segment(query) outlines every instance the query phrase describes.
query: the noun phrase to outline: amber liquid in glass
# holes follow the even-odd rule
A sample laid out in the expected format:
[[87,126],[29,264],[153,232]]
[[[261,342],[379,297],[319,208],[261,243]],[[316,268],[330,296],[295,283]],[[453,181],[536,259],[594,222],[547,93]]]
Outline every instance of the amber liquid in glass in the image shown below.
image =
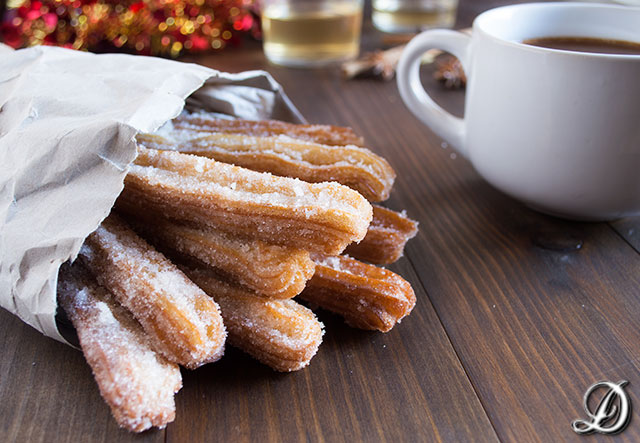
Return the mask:
[[386,32],[409,33],[437,27],[450,27],[454,24],[458,0],[373,0],[372,20],[376,28]]
[[299,4],[279,5],[268,5],[262,15],[262,24],[265,54],[273,63],[291,66],[307,66],[322,65],[352,58],[358,55],[362,17],[362,7],[357,2],[324,2],[320,7],[312,2]]

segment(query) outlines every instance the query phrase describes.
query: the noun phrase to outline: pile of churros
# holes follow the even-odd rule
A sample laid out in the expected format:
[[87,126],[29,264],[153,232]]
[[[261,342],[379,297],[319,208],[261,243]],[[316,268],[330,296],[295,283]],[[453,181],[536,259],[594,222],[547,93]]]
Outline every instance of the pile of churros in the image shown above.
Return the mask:
[[277,371],[295,371],[307,366],[321,344],[324,326],[310,309],[293,299],[303,300],[308,307],[326,309],[343,317],[353,327],[386,332],[411,312],[416,300],[412,286],[400,276],[377,265],[392,263],[402,256],[405,243],[417,233],[417,223],[402,214],[371,203],[388,199],[396,175],[386,160],[363,147],[363,140],[349,128],[320,125],[299,125],[276,121],[224,120],[205,113],[183,114],[153,134],[138,135],[138,156],[127,175],[124,188],[111,215],[86,240],[74,264],[66,264],[60,269],[57,299],[76,329],[82,350],[93,372],[101,393],[119,425],[134,432],[165,426],[175,418],[174,395],[182,386],[179,366],[192,369],[222,358],[226,341]]

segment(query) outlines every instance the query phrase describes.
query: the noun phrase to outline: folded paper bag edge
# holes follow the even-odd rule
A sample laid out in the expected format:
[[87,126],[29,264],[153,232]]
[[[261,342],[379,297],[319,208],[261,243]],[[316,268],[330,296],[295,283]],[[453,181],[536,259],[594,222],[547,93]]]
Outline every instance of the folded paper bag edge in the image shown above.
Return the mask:
[[[269,98],[259,102],[272,109],[260,109],[260,115],[297,122],[305,121],[277,82],[265,70],[231,74],[196,65],[147,57],[118,54],[88,54],[57,48],[39,48],[41,62],[26,65],[30,71],[22,73],[21,91],[3,91],[0,83],[0,95],[21,98],[13,103],[35,102],[36,112],[14,109],[9,110],[28,115],[6,133],[2,130],[3,116],[0,110],[0,164],[13,164],[11,168],[0,168],[0,189],[11,180],[16,184],[15,194],[0,202],[0,305],[45,335],[67,344],[56,323],[56,287],[58,270],[61,263],[76,256],[83,241],[108,214],[122,188],[126,170],[116,167],[119,162],[111,162],[111,154],[130,163],[135,157],[135,133],[152,132],[181,112],[188,97],[201,88],[208,90],[200,100],[216,102],[216,84],[240,84],[253,86],[252,94],[263,94]],[[83,68],[101,78],[86,77],[86,84],[79,85],[79,96],[68,96],[74,89],[61,76],[68,74],[70,83],[82,76]],[[46,131],[51,131],[54,140],[63,125],[72,125],[72,132],[67,131],[63,143],[58,140],[46,146]],[[61,208],[81,208],[80,213],[69,214],[77,223],[66,224],[60,218]],[[0,65],[10,66],[12,56],[18,64],[23,52],[34,49],[7,52]],[[83,167],[89,164],[87,172],[82,169],[67,184],[60,175],[74,169],[75,163]],[[99,118],[98,126],[105,129],[99,138],[90,139],[87,123],[95,123]],[[104,180],[108,185],[94,206],[91,194]],[[139,87],[137,99],[132,104],[127,95],[128,87]],[[99,105],[103,101],[109,104],[107,121]],[[37,259],[25,252],[42,247]],[[67,104],[61,109],[55,109],[61,102]],[[67,93],[66,97],[56,97],[57,93]],[[29,196],[17,200],[14,195]],[[77,115],[68,107],[78,108]],[[25,187],[29,188],[29,193],[20,192]],[[72,189],[77,195],[66,195]],[[2,163],[6,158],[14,163]],[[65,63],[56,63],[63,58]]]

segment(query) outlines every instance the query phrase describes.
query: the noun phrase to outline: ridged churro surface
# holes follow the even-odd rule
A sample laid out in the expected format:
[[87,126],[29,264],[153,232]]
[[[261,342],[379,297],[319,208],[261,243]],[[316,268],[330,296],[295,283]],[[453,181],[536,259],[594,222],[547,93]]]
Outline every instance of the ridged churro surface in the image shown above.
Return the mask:
[[215,302],[180,271],[176,266],[137,235],[118,217],[112,214],[86,239],[78,257],[88,267],[99,283],[110,291],[122,305],[128,309],[140,323],[150,338],[154,347],[171,361],[192,368],[219,359],[223,353],[226,334],[221,315]]
[[259,121],[236,119],[220,119],[209,116],[205,113],[183,114],[172,121],[175,128],[190,130],[197,132],[212,132],[241,134],[255,136],[273,136],[283,134],[301,140],[330,145],[351,145],[362,146],[364,142],[361,136],[356,135],[351,128],[327,125],[319,125],[295,124],[274,120],[263,120]]
[[279,371],[291,371],[298,370],[308,365],[311,358],[315,355],[322,340],[323,326],[310,310],[292,300],[282,300],[266,299],[241,288],[231,285],[209,270],[201,268],[188,267],[184,269],[186,274],[218,302],[229,334],[229,343],[243,350],[258,360]]
[[383,264],[394,262],[402,255],[406,242],[417,234],[417,223],[401,213],[370,204],[388,199],[396,176],[388,161],[365,148],[363,140],[349,128],[322,125],[304,125],[273,121],[224,120],[205,112],[181,115],[152,134],[137,134],[138,156],[130,166],[113,213],[85,240],[75,265],[61,268],[58,298],[77,330],[82,347],[103,395],[119,425],[135,432],[165,425],[175,418],[174,394],[182,387],[178,364],[192,369],[221,358],[226,341],[277,371],[289,372],[304,369],[317,354],[325,328],[312,311],[291,298],[298,296],[313,308],[318,307],[340,314],[352,327],[387,332],[411,312],[417,299],[411,285],[396,273],[363,262]]
[[301,298],[344,317],[349,325],[363,329],[372,329],[387,332],[413,309],[416,301],[414,292],[410,284],[400,276],[388,270],[364,263],[346,256],[330,257],[316,257],[316,273],[308,283],[306,289],[300,294]]
[[113,296],[97,284],[87,270],[76,264],[72,266],[64,265],[61,269],[58,281],[58,299],[75,328],[86,360],[92,370],[102,396],[110,407],[113,415],[120,426],[134,432],[141,432],[152,427],[164,427],[175,418],[174,394],[183,386],[179,368],[154,351],[142,328],[129,312],[115,302]]
[[394,211],[377,205],[373,205],[373,218],[365,238],[359,243],[354,243],[348,246],[344,253],[355,258],[376,264],[389,264],[398,260],[403,254],[406,243],[418,233],[418,223],[407,217],[406,214]]
[[212,158],[216,160],[262,172],[269,172],[276,175],[297,178],[309,182],[317,183],[329,181],[336,181],[357,191],[370,201],[382,201],[388,198],[395,179],[395,172],[386,160],[365,148],[352,145],[340,146],[333,146],[295,139],[284,135],[273,137],[250,136],[237,134],[214,133],[207,136],[178,142],[174,145],[168,140],[154,136],[148,137],[146,144],[144,136],[138,139],[146,146],[158,149],[173,149],[186,153]]
[[312,184],[295,179],[275,176],[230,165],[206,158],[169,151],[162,151],[139,147],[139,155],[125,180],[125,188],[118,201],[118,208],[128,213],[151,211],[173,219],[207,225],[235,235],[258,239],[269,243],[299,247],[303,244],[305,249],[330,255],[340,253],[349,243],[361,240],[365,235],[372,216],[372,207],[359,193],[337,183]]
[[315,265],[306,250],[283,246],[273,245],[257,240],[238,238],[211,228],[189,226],[165,219],[157,218],[152,222],[142,218],[131,220],[132,226],[140,233],[154,244],[161,245],[179,253],[199,260],[217,269],[241,285],[266,297],[285,299],[294,297],[304,289],[306,283],[314,274]]

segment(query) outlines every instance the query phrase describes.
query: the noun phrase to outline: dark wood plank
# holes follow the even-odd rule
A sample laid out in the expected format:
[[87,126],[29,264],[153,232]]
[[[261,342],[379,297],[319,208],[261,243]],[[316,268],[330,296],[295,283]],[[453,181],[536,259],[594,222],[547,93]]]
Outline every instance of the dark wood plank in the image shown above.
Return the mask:
[[[640,332],[636,325],[640,314],[640,256],[605,224],[583,224],[567,222],[535,213],[496,191],[482,180],[465,160],[440,146],[441,141],[418,123],[399,102],[394,85],[382,85],[366,79],[343,86],[326,78],[323,87],[328,89],[324,106],[305,99],[302,91],[295,87],[287,89],[304,114],[320,121],[348,121],[368,138],[375,149],[390,158],[399,173],[399,180],[391,202],[393,206],[409,208],[409,213],[421,222],[421,233],[409,246],[408,253],[500,437],[509,440],[531,439],[545,441],[579,439],[570,429],[572,419],[582,416],[582,395],[589,385],[603,378],[630,380],[629,391],[637,398],[640,386],[639,357]],[[640,427],[631,426],[621,438],[631,440],[640,438]]]
[[[418,292],[419,303],[412,315],[393,331],[385,335],[351,330],[331,316],[324,316],[328,331],[319,354],[305,371],[285,376],[275,374],[235,352],[221,363],[192,373],[199,388],[194,392],[212,392],[196,398],[208,405],[201,410],[194,407],[193,390],[185,391],[179,398],[180,411],[176,423],[168,427],[169,440],[190,435],[195,439],[210,438],[250,440],[255,437],[256,428],[263,432],[260,436],[269,440],[310,438],[335,440],[424,439],[430,440],[493,439],[495,435],[479,403],[459,366],[427,298],[420,288],[418,279],[407,261],[402,261],[401,274],[409,278]],[[240,67],[270,70],[310,121],[339,124],[352,124],[354,114],[373,111],[360,109],[360,104],[345,98],[353,88],[363,90],[360,82],[344,82],[336,69],[308,71],[287,69],[269,65],[256,44],[244,51]],[[233,71],[239,60],[208,57],[197,60],[216,69]],[[384,96],[400,106],[398,94],[390,83],[384,86]],[[221,422],[192,419],[203,412],[217,417]],[[254,408],[245,400],[255,396],[259,404],[266,403],[269,407]],[[371,139],[378,133],[365,127],[356,128]],[[230,377],[234,366],[244,368],[236,376]],[[234,358],[243,358],[248,364],[235,363]],[[390,359],[387,351],[380,352],[379,346],[394,353]],[[287,428],[287,435],[281,435],[283,426]],[[227,408],[237,398],[232,410]],[[246,382],[259,378],[260,383]],[[222,377],[222,384],[214,381]],[[308,410],[301,412],[298,405]]]
[[612,222],[610,224],[614,230],[632,246],[636,251],[640,252],[640,217],[630,217]]
[[[345,326],[340,319],[328,314],[321,315],[327,326],[326,341],[309,369],[295,374],[276,374],[233,349],[220,363],[185,373],[184,387],[177,397],[177,420],[167,428],[167,439],[176,441],[251,440],[295,440],[299,439],[336,440],[362,439],[373,440],[461,440],[496,441],[496,435],[412,267],[406,260],[395,267],[413,283],[420,301],[413,314],[388,335],[353,330]],[[56,402],[77,404],[70,412],[42,402],[42,419],[31,421],[23,414],[12,413],[3,415],[3,422],[14,431],[9,436],[17,438],[27,435],[35,440],[42,439],[48,429],[61,433],[61,440],[81,435],[83,441],[98,441],[110,438],[132,439],[137,438],[117,430],[97,392],[89,371],[80,354],[39,335],[14,319],[7,327],[7,332],[17,325],[23,328],[29,346],[44,350],[54,346],[63,357],[43,360],[42,376],[30,381],[33,390],[51,391],[70,385],[64,380],[58,381],[60,366],[64,363],[69,378],[80,381],[87,391],[65,397],[58,393]],[[335,70],[311,72],[280,70],[293,73],[288,82],[295,82],[310,103],[314,103],[330,115],[339,103],[331,99],[341,95],[334,87],[341,82]],[[264,66],[259,46],[254,45],[253,50],[240,51],[232,57],[211,56],[206,64],[232,72]],[[78,417],[64,430],[50,417]],[[16,342],[0,340],[1,345],[24,358]],[[6,386],[22,381],[21,374],[10,372],[5,374]],[[25,398],[21,393],[12,391],[15,400],[8,404],[14,407]],[[96,425],[103,430],[92,435],[82,429]],[[141,438],[162,438],[162,432],[154,432]],[[308,115],[316,120],[326,117],[321,111]],[[320,89],[309,90],[310,76]],[[347,123],[349,118],[332,117],[336,123]],[[23,433],[32,428],[32,435]],[[331,98],[319,100],[324,94]]]
[[[310,368],[296,374],[277,374],[232,349],[220,363],[185,373],[184,387],[177,397],[177,420],[167,428],[167,439],[176,441],[249,440],[295,440],[302,439],[351,440],[463,440],[496,441],[496,435],[418,279],[407,260],[394,266],[413,283],[420,301],[413,314],[388,335],[354,330],[345,326],[340,319],[328,314],[321,315],[327,326],[326,340]],[[93,395],[82,395],[75,401],[87,415],[95,415],[96,409],[102,412],[107,431],[94,436],[97,441],[111,435],[133,438],[118,432],[98,394],[80,354],[39,336],[23,325],[30,334],[30,346],[55,346],[75,356],[75,363],[68,372],[93,389]],[[329,115],[338,103],[317,99],[316,93],[336,98],[340,96],[335,89],[336,81],[341,82],[335,71],[317,72],[317,84],[324,88],[310,93],[306,86],[309,72],[291,71],[300,90],[307,94],[307,101],[323,107]],[[37,389],[48,390],[53,376],[34,382]],[[19,417],[8,415],[4,419],[13,426],[21,428]],[[55,359],[44,372],[58,370]],[[321,119],[323,113],[308,113],[311,119]],[[32,423],[23,418],[29,425],[41,430],[38,423]],[[337,115],[336,122],[344,123],[347,119]],[[93,441],[88,435],[83,435],[83,441]],[[11,380],[19,380],[18,375],[10,374]]]
[[415,273],[407,260],[403,259],[392,267],[413,283],[419,301],[413,313],[392,331],[386,334],[355,330],[345,325],[338,317],[322,312],[318,314],[326,327],[326,334],[319,353],[305,370],[289,374],[276,373],[235,350],[229,349],[221,362],[185,374],[185,389],[178,396],[177,421],[167,428],[168,441],[463,441],[497,441],[496,436],[473,390]]
[[[569,429],[571,420],[583,416],[582,395],[590,384],[601,379],[628,379],[632,402],[640,402],[640,261],[637,249],[638,222],[630,219],[608,225],[569,223],[534,213],[489,187],[462,158],[441,147],[441,141],[415,120],[403,106],[394,85],[373,80],[343,81],[335,70],[302,71],[268,66],[257,42],[241,50],[192,59],[228,72],[265,68],[271,71],[310,121],[351,125],[366,136],[374,150],[387,156],[400,174],[389,207],[406,210],[421,222],[421,234],[409,244],[408,257],[392,267],[414,284],[419,300],[414,313],[391,332],[383,334],[351,330],[332,314],[320,314],[327,327],[325,342],[309,368],[295,374],[277,374],[231,348],[222,361],[184,374],[184,387],[177,397],[177,421],[166,429],[136,436],[117,429],[80,353],[42,336],[0,309],[0,441],[118,441],[141,440],[202,441],[292,441],[305,440],[496,441],[583,441]],[[440,102],[460,112],[464,93],[445,91],[430,83],[428,72],[424,79]],[[462,2],[457,24],[467,27],[475,14],[498,2]],[[619,440],[640,441],[640,428],[637,415]],[[373,49],[377,36],[368,33],[363,46]]]
[[45,337],[3,309],[0,310],[0,441],[7,442],[156,442],[164,441],[164,430],[152,431],[137,435],[119,429],[112,417],[109,409],[100,396],[97,386],[81,352]]

